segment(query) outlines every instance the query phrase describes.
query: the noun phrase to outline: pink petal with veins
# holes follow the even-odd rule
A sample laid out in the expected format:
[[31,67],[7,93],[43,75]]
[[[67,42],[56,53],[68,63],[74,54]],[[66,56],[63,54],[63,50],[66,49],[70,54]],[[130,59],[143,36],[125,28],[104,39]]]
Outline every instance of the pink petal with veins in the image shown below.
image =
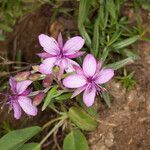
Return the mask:
[[23,93],[28,87],[32,82],[33,81],[27,80],[23,81],[17,82],[16,87],[16,91],[18,95]]
[[16,119],[20,119],[22,112],[20,105],[16,102],[14,103],[13,104],[14,116]]
[[32,116],[36,116],[38,111],[37,108],[38,107],[36,107],[32,104],[32,100],[30,98],[23,96],[19,96],[18,101],[19,104],[25,113]]
[[76,58],[81,56],[86,52],[77,52],[73,54],[66,54],[64,55],[68,57],[66,58]]
[[56,61],[56,57],[51,57],[53,58],[48,58],[43,61],[43,62],[39,67],[39,72],[43,73],[41,74],[46,74],[47,75],[52,73],[52,70],[54,66]]
[[46,53],[42,52],[44,53],[37,53],[36,55],[40,57],[45,59],[46,58],[55,57],[57,55],[53,55],[45,52]]
[[63,81],[64,86],[68,88],[79,88],[85,85],[86,83],[86,78],[84,76],[76,74],[72,75],[71,75],[65,78]]
[[50,54],[55,55],[59,53],[59,46],[56,40],[52,37],[50,37],[44,34],[40,34],[42,35],[39,35],[39,41],[41,46],[43,47],[44,51],[45,51]]
[[61,31],[58,36],[58,41],[57,39],[59,47],[61,49],[63,46],[63,41]]
[[94,86],[90,88],[86,88],[83,94],[83,101],[87,107],[89,107],[93,105],[96,94],[96,89]]
[[114,75],[114,70],[110,69],[102,69],[99,74],[98,73],[96,80],[94,81],[98,84],[103,84],[109,81]]
[[83,64],[83,70],[86,76],[88,77],[92,77],[96,72],[97,64],[96,60],[92,54],[88,54],[84,59]]
[[65,53],[66,54],[73,54],[80,50],[83,46],[84,44],[84,39],[83,38],[79,36],[76,36],[72,38],[67,41],[66,42],[64,45],[63,50]]

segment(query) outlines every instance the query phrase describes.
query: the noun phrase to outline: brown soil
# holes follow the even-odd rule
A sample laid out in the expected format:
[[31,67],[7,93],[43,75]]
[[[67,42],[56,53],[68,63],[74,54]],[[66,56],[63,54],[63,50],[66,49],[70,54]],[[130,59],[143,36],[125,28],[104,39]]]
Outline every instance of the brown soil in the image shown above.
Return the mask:
[[[122,86],[118,81],[114,80],[107,84],[110,93],[112,96],[111,101],[112,99],[112,105],[110,109],[106,109],[103,105],[99,106],[99,118],[100,122],[98,127],[96,131],[91,133],[88,137],[90,145],[90,150],[150,150],[150,42],[138,42],[131,47],[139,53],[140,59],[136,61],[132,64],[127,66],[128,70],[136,72],[134,77],[138,84],[132,90],[128,91],[124,88]],[[143,19],[143,27],[148,27],[150,23],[150,20],[147,13],[143,12],[144,18],[147,14],[147,17]]]
[[[137,50],[140,56],[139,60],[129,66],[128,65],[128,69],[135,72],[135,78],[137,81],[137,85],[131,91],[127,91],[118,81],[114,80],[107,84],[109,92],[112,96],[112,105],[110,109],[106,108],[103,104],[98,103],[99,117],[100,122],[96,131],[92,132],[87,135],[89,142],[90,146],[90,150],[146,150],[150,149],[150,43],[146,42],[139,42],[132,47]],[[38,58],[34,55],[41,50],[37,38],[40,33],[46,33],[50,31],[53,35],[53,32],[63,31],[67,32],[68,29],[74,31],[76,27],[75,21],[71,18],[68,20],[62,16],[58,18],[58,20],[54,22],[54,28],[49,29],[50,21],[51,14],[46,13],[47,6],[28,16],[27,16],[21,21],[16,25],[13,33],[9,35],[9,39],[3,45],[4,49],[9,52],[12,59],[18,49],[22,51],[23,60],[30,62],[37,62]],[[45,119],[42,117],[42,120],[39,121],[42,125]],[[146,21],[145,25],[149,25],[150,21]],[[5,112],[3,118],[8,116]],[[0,52],[3,53],[2,49],[1,47]],[[45,116],[42,113],[41,116]],[[148,15],[146,19],[148,20]],[[39,118],[38,116],[37,122]]]

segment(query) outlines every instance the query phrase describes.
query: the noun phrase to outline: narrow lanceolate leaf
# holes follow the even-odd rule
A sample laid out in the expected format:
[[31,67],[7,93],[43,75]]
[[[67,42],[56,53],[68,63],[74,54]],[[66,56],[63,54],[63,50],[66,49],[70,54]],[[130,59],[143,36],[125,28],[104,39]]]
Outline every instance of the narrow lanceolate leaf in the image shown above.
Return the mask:
[[28,143],[23,145],[18,149],[21,150],[41,150],[40,145],[39,143]]
[[120,41],[122,42],[119,42],[115,43],[111,46],[115,49],[120,49],[128,46],[132,44],[137,41],[140,37],[141,36],[135,36],[130,38]]
[[78,26],[80,33],[85,40],[85,44],[90,48],[91,46],[91,39],[86,30],[83,24],[82,24]]
[[45,99],[42,109],[42,111],[46,109],[47,106],[51,103],[52,99],[61,94],[61,92],[60,94],[57,90],[57,87],[53,87],[48,93]]
[[129,58],[131,57],[127,58],[123,60],[110,64],[109,64],[105,67],[111,68],[115,70],[119,69],[123,67],[128,64],[133,62],[133,58]]
[[57,102],[58,101],[62,101],[70,99],[72,95],[72,93],[66,93],[64,94],[63,94],[55,98]]
[[138,54],[133,51],[132,51],[129,49],[124,49],[120,50],[120,53],[124,56],[126,56],[134,59],[134,60],[139,58]]
[[107,0],[106,3],[107,7],[107,11],[111,14],[110,15],[113,19],[114,20],[118,19],[117,18],[116,13],[116,9],[115,5],[114,0]]
[[100,30],[99,32],[100,26],[99,27],[100,23],[100,9],[98,12],[98,16],[95,22],[94,26],[93,39],[93,43],[92,41],[93,44],[91,53],[93,53],[96,58],[98,56],[99,44],[99,36]]
[[86,139],[82,132],[79,130],[74,130],[70,132],[65,138],[63,144],[63,150],[89,150],[89,147]]
[[41,131],[41,128],[37,126],[33,126],[35,127],[24,128],[24,129],[15,130],[11,132],[10,132],[2,137],[0,140],[0,150],[14,150],[18,149],[26,142],[34,136]]
[[91,47],[91,41],[90,37],[87,32],[84,26],[85,19],[87,18],[88,12],[91,5],[91,1],[89,0],[80,0],[79,9],[78,23],[78,27],[81,34],[85,40],[86,45],[89,47]]
[[79,9],[79,10],[78,22],[80,25],[84,23],[88,14],[91,3],[91,0],[80,0]]
[[106,92],[102,92],[102,96],[107,106],[110,108],[111,106],[110,98],[108,93]]
[[107,46],[109,46],[115,42],[120,36],[121,35],[121,31],[116,31],[113,35],[109,42],[108,41]]
[[75,124],[80,128],[83,130],[90,131],[92,131],[96,129],[97,125],[97,123],[95,119],[93,118],[81,108],[77,107],[71,107],[69,110],[68,115],[71,121]]

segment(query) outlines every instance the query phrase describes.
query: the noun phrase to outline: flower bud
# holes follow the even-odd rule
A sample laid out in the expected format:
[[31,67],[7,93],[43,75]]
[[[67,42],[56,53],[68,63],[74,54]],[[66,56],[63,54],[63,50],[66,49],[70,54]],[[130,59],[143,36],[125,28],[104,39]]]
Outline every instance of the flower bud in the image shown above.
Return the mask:
[[31,81],[35,81],[39,79],[41,76],[41,74],[37,73],[33,74],[32,73],[29,77],[29,78]]
[[14,80],[18,82],[21,81],[27,80],[30,74],[30,72],[28,71],[25,71],[17,73],[14,77]]
[[47,88],[50,87],[51,83],[52,85],[53,79],[53,75],[51,74],[49,75],[47,75],[43,81],[43,87]]
[[33,104],[34,106],[38,106],[43,100],[45,96],[45,93],[41,92],[39,93],[35,96],[33,100]]
[[38,70],[39,66],[37,65],[33,66],[32,67],[34,71],[34,72],[38,72]]

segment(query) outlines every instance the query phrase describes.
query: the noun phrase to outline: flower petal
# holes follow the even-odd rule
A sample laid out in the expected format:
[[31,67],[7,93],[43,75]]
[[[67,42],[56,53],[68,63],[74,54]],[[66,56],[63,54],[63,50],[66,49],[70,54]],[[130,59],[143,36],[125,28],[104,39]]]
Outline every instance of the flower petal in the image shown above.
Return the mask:
[[23,81],[17,82],[16,86],[16,90],[17,94],[22,94],[28,87],[32,82],[33,81],[27,80]]
[[63,51],[67,54],[73,54],[77,51],[78,51],[83,47],[84,43],[84,39],[83,38],[79,36],[76,36],[72,38],[65,42],[67,43],[64,44]]
[[73,65],[73,67],[76,73],[80,75],[84,75],[84,73],[81,67],[76,65]]
[[20,119],[22,113],[21,108],[19,104],[15,102],[16,103],[13,103],[14,116],[16,119]]
[[67,73],[75,71],[74,67],[72,66],[79,66],[79,64],[74,61],[70,59],[65,59],[67,60],[67,64],[65,68],[65,70]]
[[97,66],[96,60],[92,54],[88,54],[84,59],[83,64],[83,70],[86,76],[91,77],[95,74]]
[[19,104],[26,114],[33,116],[36,116],[38,111],[37,108],[38,107],[36,107],[32,104],[32,100],[30,98],[23,96],[19,96],[18,100]]
[[46,53],[37,53],[36,55],[40,57],[45,59],[46,58],[55,57],[57,55],[53,55],[45,52]]
[[102,69],[98,75],[95,81],[95,82],[99,84],[103,84],[109,81],[114,75],[114,70],[110,69]]
[[81,56],[86,52],[77,52],[73,54],[66,54],[64,55],[68,58],[72,58],[70,59],[75,58],[76,58]]
[[65,69],[67,65],[67,61],[64,59],[60,62],[59,67],[59,69],[58,76],[57,76],[59,81],[60,81]]
[[47,74],[47,75],[52,73],[52,70],[54,66],[56,61],[56,57],[51,57],[53,58],[48,58],[44,60],[42,64],[40,65],[38,69],[39,69],[39,73],[40,72],[43,74]]
[[94,86],[90,88],[86,88],[86,89],[83,94],[83,101],[87,107],[89,107],[93,105],[96,94],[96,89]]
[[63,81],[64,86],[68,87],[69,88],[78,88],[84,86],[86,83],[86,78],[84,76],[76,74],[72,75],[71,75],[65,78]]
[[11,88],[11,91],[15,93],[16,87],[16,81],[12,78],[14,77],[10,77],[9,79],[9,83]]
[[86,86],[83,86],[83,87],[76,89],[73,93],[71,97],[72,98],[76,97],[78,95],[86,89]]
[[61,49],[63,46],[63,41],[61,31],[58,36],[58,44]]
[[43,47],[44,51],[45,51],[50,54],[54,54],[54,55],[58,53],[59,53],[59,47],[57,41],[52,37],[50,37],[44,34],[40,34],[42,35],[39,35],[39,42],[42,47]]

